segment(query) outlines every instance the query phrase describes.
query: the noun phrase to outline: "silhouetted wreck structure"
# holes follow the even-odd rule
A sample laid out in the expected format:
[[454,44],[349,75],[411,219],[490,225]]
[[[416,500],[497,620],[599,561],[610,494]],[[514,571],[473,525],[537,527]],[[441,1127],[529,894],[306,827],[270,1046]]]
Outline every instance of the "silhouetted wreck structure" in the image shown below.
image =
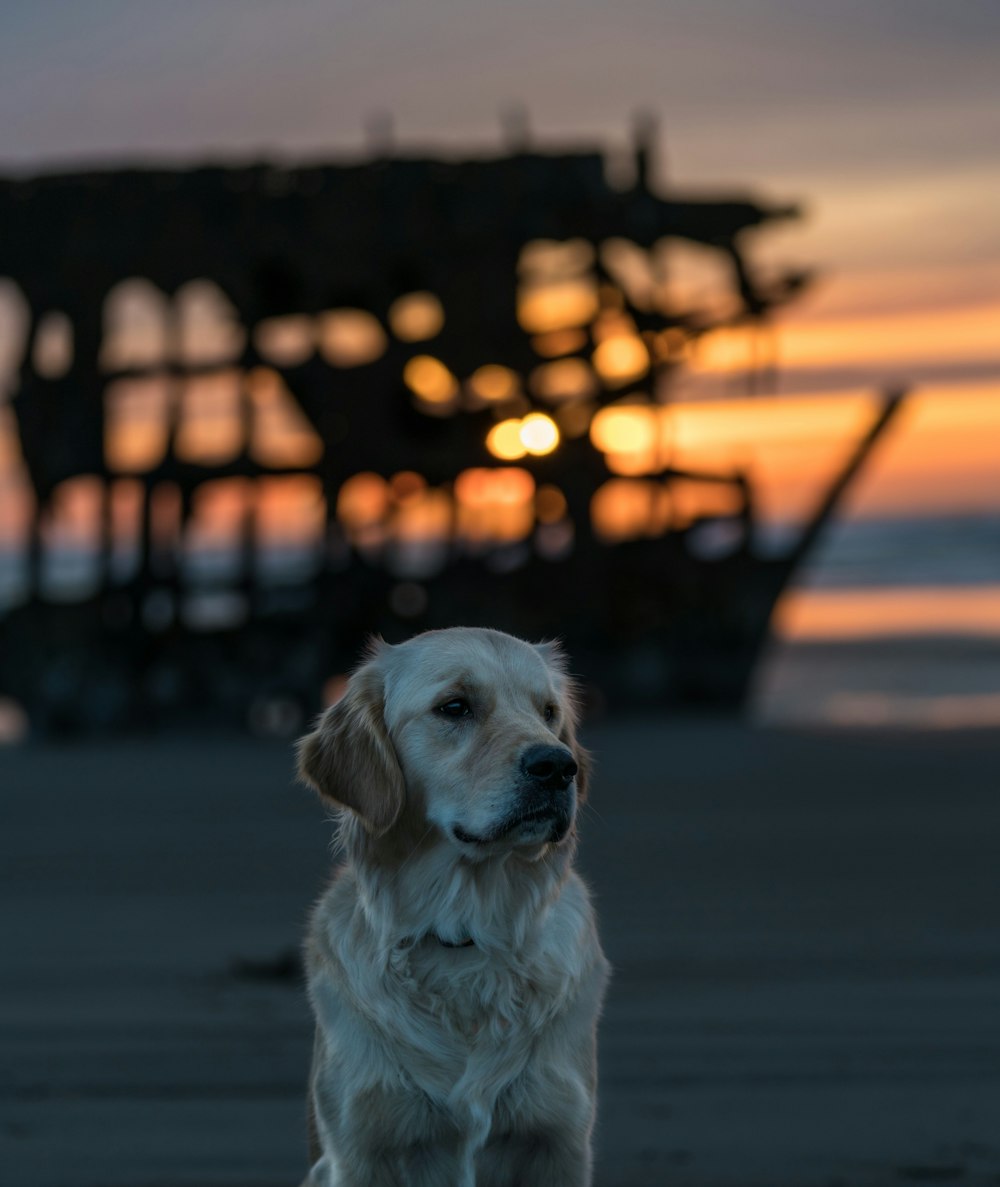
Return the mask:
[[[472,622],[566,640],[577,668],[617,700],[737,706],[743,701],[774,602],[832,509],[836,490],[794,548],[778,559],[760,553],[751,485],[745,476],[678,470],[654,439],[674,373],[706,331],[760,320],[803,285],[801,274],[761,283],[745,257],[746,241],[773,220],[797,214],[744,198],[658,196],[647,183],[648,149],[639,146],[634,184],[612,188],[599,152],[533,153],[455,160],[397,157],[347,164],[93,171],[0,182],[0,264],[23,347],[5,413],[28,477],[21,538],[6,549],[7,609],[0,609],[0,693],[22,702],[38,729],[108,728],[157,722],[248,721],[261,729],[290,729],[319,705],[324,682],[350,665],[369,631],[394,639],[428,628]],[[723,304],[704,308],[671,292],[668,260],[679,242],[700,244],[726,262],[731,283]],[[670,494],[680,484],[714,492],[703,509],[678,515]],[[652,451],[644,466],[621,465],[621,450]],[[699,547],[706,524],[720,529],[723,546]],[[855,466],[894,407],[891,401],[854,458]],[[635,498],[653,500],[636,522]]]

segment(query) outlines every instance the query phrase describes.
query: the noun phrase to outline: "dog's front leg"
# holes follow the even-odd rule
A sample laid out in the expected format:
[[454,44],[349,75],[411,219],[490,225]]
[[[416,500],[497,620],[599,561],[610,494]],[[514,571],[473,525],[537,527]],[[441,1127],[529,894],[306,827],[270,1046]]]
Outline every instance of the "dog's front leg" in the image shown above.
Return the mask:
[[[473,1163],[458,1129],[439,1115],[417,1126],[412,1123],[415,1100],[397,1098],[395,1111],[390,1105],[391,1097],[387,1093],[376,1106],[364,1111],[356,1109],[348,1110],[336,1135],[328,1135],[323,1152],[302,1187],[476,1187]],[[413,1131],[416,1127],[428,1136],[415,1140]]]
[[401,1151],[371,1151],[367,1154],[354,1153],[349,1159],[338,1160],[335,1169],[333,1163],[323,1158],[313,1169],[302,1187],[477,1187],[471,1165],[455,1148],[417,1146]]
[[537,1133],[533,1134],[512,1134],[492,1141],[479,1155],[477,1187],[557,1187],[591,1187],[591,1160],[588,1135]]
[[445,1145],[423,1146],[407,1151],[403,1160],[403,1176],[399,1183],[400,1187],[471,1187],[476,1187],[474,1166],[470,1157],[466,1155],[457,1143],[449,1143]]
[[325,1154],[314,1165],[300,1187],[400,1187],[406,1180],[401,1178],[398,1158],[383,1152],[373,1152],[371,1158],[354,1152],[347,1159]]
[[588,1187],[592,1181],[591,1136],[595,1110],[596,1067],[592,1043],[589,1050],[576,1051],[579,1062],[576,1074],[563,1067],[561,1075],[553,1072],[554,1056],[547,1064],[533,1067],[498,1100],[493,1132],[477,1159],[477,1187]]

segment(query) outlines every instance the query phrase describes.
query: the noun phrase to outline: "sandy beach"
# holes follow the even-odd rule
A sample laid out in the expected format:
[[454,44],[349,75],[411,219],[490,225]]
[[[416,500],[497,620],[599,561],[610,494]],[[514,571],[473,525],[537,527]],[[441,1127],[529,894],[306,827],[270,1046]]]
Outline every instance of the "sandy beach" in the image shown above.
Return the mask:
[[[595,893],[614,979],[601,1032],[601,1084],[596,1184],[604,1187],[821,1187],[925,1182],[1000,1183],[1000,799],[996,792],[1000,739],[995,732],[763,729],[729,722],[647,720],[598,722],[587,735],[600,763],[591,805],[582,818],[581,862]],[[292,782],[288,746],[235,738],[158,738],[0,750],[0,862],[3,965],[0,987],[0,1181],[13,1187],[289,1187],[305,1167],[303,1093],[311,1040],[309,1016],[293,960],[307,909],[327,874],[329,832],[320,806]]]

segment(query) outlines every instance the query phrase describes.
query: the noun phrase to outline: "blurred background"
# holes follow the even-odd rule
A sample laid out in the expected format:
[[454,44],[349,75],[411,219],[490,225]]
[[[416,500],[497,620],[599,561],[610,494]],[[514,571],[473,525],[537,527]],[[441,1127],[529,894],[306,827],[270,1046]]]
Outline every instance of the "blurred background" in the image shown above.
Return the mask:
[[[1000,715],[1000,80],[1000,11],[985,1],[664,0],[659,3],[289,3],[14,2],[5,6],[0,52],[0,515],[0,805],[7,827],[4,919],[19,955],[6,986],[14,1074],[2,1150],[20,1183],[259,1183],[291,1181],[309,1027],[297,982],[296,931],[326,862],[316,811],[289,783],[288,740],[339,693],[366,639],[464,623],[564,639],[585,687],[592,739],[607,775],[583,857],[613,926],[618,993],[609,1010],[610,1087],[599,1164],[606,1183],[867,1181],[994,1174],[999,1037],[985,1005],[998,973],[990,846],[1000,830],[988,785]],[[798,1139],[767,1128],[796,1101]],[[779,1096],[769,1113],[747,1086],[767,1081]],[[737,1137],[713,1141],[721,1109]],[[635,1050],[637,1019],[659,1038]],[[36,939],[56,930],[60,957]]]
[[[0,571],[4,733],[144,725],[185,715],[291,734],[336,688],[369,630],[395,637],[461,620],[565,636],[597,698],[750,707],[769,719],[951,725],[1000,720],[997,655],[998,342],[994,44],[989,6],[878,5],[635,5],[624,20],[597,4],[578,22],[558,6],[385,9],[382,16],[301,3],[287,22],[271,6],[212,4],[199,11],[113,4],[10,9],[3,51],[4,130]],[[836,505],[823,505],[892,391],[906,388],[906,400]]]

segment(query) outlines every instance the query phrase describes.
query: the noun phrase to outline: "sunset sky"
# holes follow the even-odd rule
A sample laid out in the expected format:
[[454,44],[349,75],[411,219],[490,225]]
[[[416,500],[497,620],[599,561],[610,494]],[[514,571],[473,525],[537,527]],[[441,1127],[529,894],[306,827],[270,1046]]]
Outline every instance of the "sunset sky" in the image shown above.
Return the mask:
[[779,345],[791,390],[840,387],[896,376],[941,381],[1000,374],[1000,153],[1000,7],[988,0],[878,0],[647,0],[610,4],[584,0],[511,0],[490,4],[445,0],[369,3],[322,0],[182,0],[171,5],[140,0],[54,0],[44,5],[9,0],[4,9],[0,56],[0,168],[18,172],[98,159],[273,155],[282,157],[364,151],[366,124],[376,112],[391,113],[400,146],[488,147],[499,142],[499,111],[523,104],[539,142],[574,140],[620,149],[636,108],[659,114],[662,130],[661,182],[689,188],[747,187],[778,201],[804,201],[809,217],[767,237],[766,259],[819,267],[821,280],[789,317]]
[[[500,111],[520,104],[540,145],[568,142],[622,151],[635,110],[655,112],[662,126],[658,184],[697,191],[749,190],[768,200],[803,202],[807,217],[760,238],[761,263],[819,269],[814,288],[780,319],[776,343],[785,394],[860,393],[889,382],[914,382],[920,389],[848,503],[852,516],[1000,512],[1000,53],[1000,4],[986,0],[624,0],[615,4],[581,0],[412,0],[377,3],[340,0],[52,0],[44,5],[7,0],[0,46],[0,170],[20,174],[96,161],[364,155],[366,124],[388,112],[400,150],[500,150]],[[806,441],[769,447],[771,493],[786,507],[805,507],[812,467]],[[728,342],[707,341],[694,369],[710,375],[741,365]]]

